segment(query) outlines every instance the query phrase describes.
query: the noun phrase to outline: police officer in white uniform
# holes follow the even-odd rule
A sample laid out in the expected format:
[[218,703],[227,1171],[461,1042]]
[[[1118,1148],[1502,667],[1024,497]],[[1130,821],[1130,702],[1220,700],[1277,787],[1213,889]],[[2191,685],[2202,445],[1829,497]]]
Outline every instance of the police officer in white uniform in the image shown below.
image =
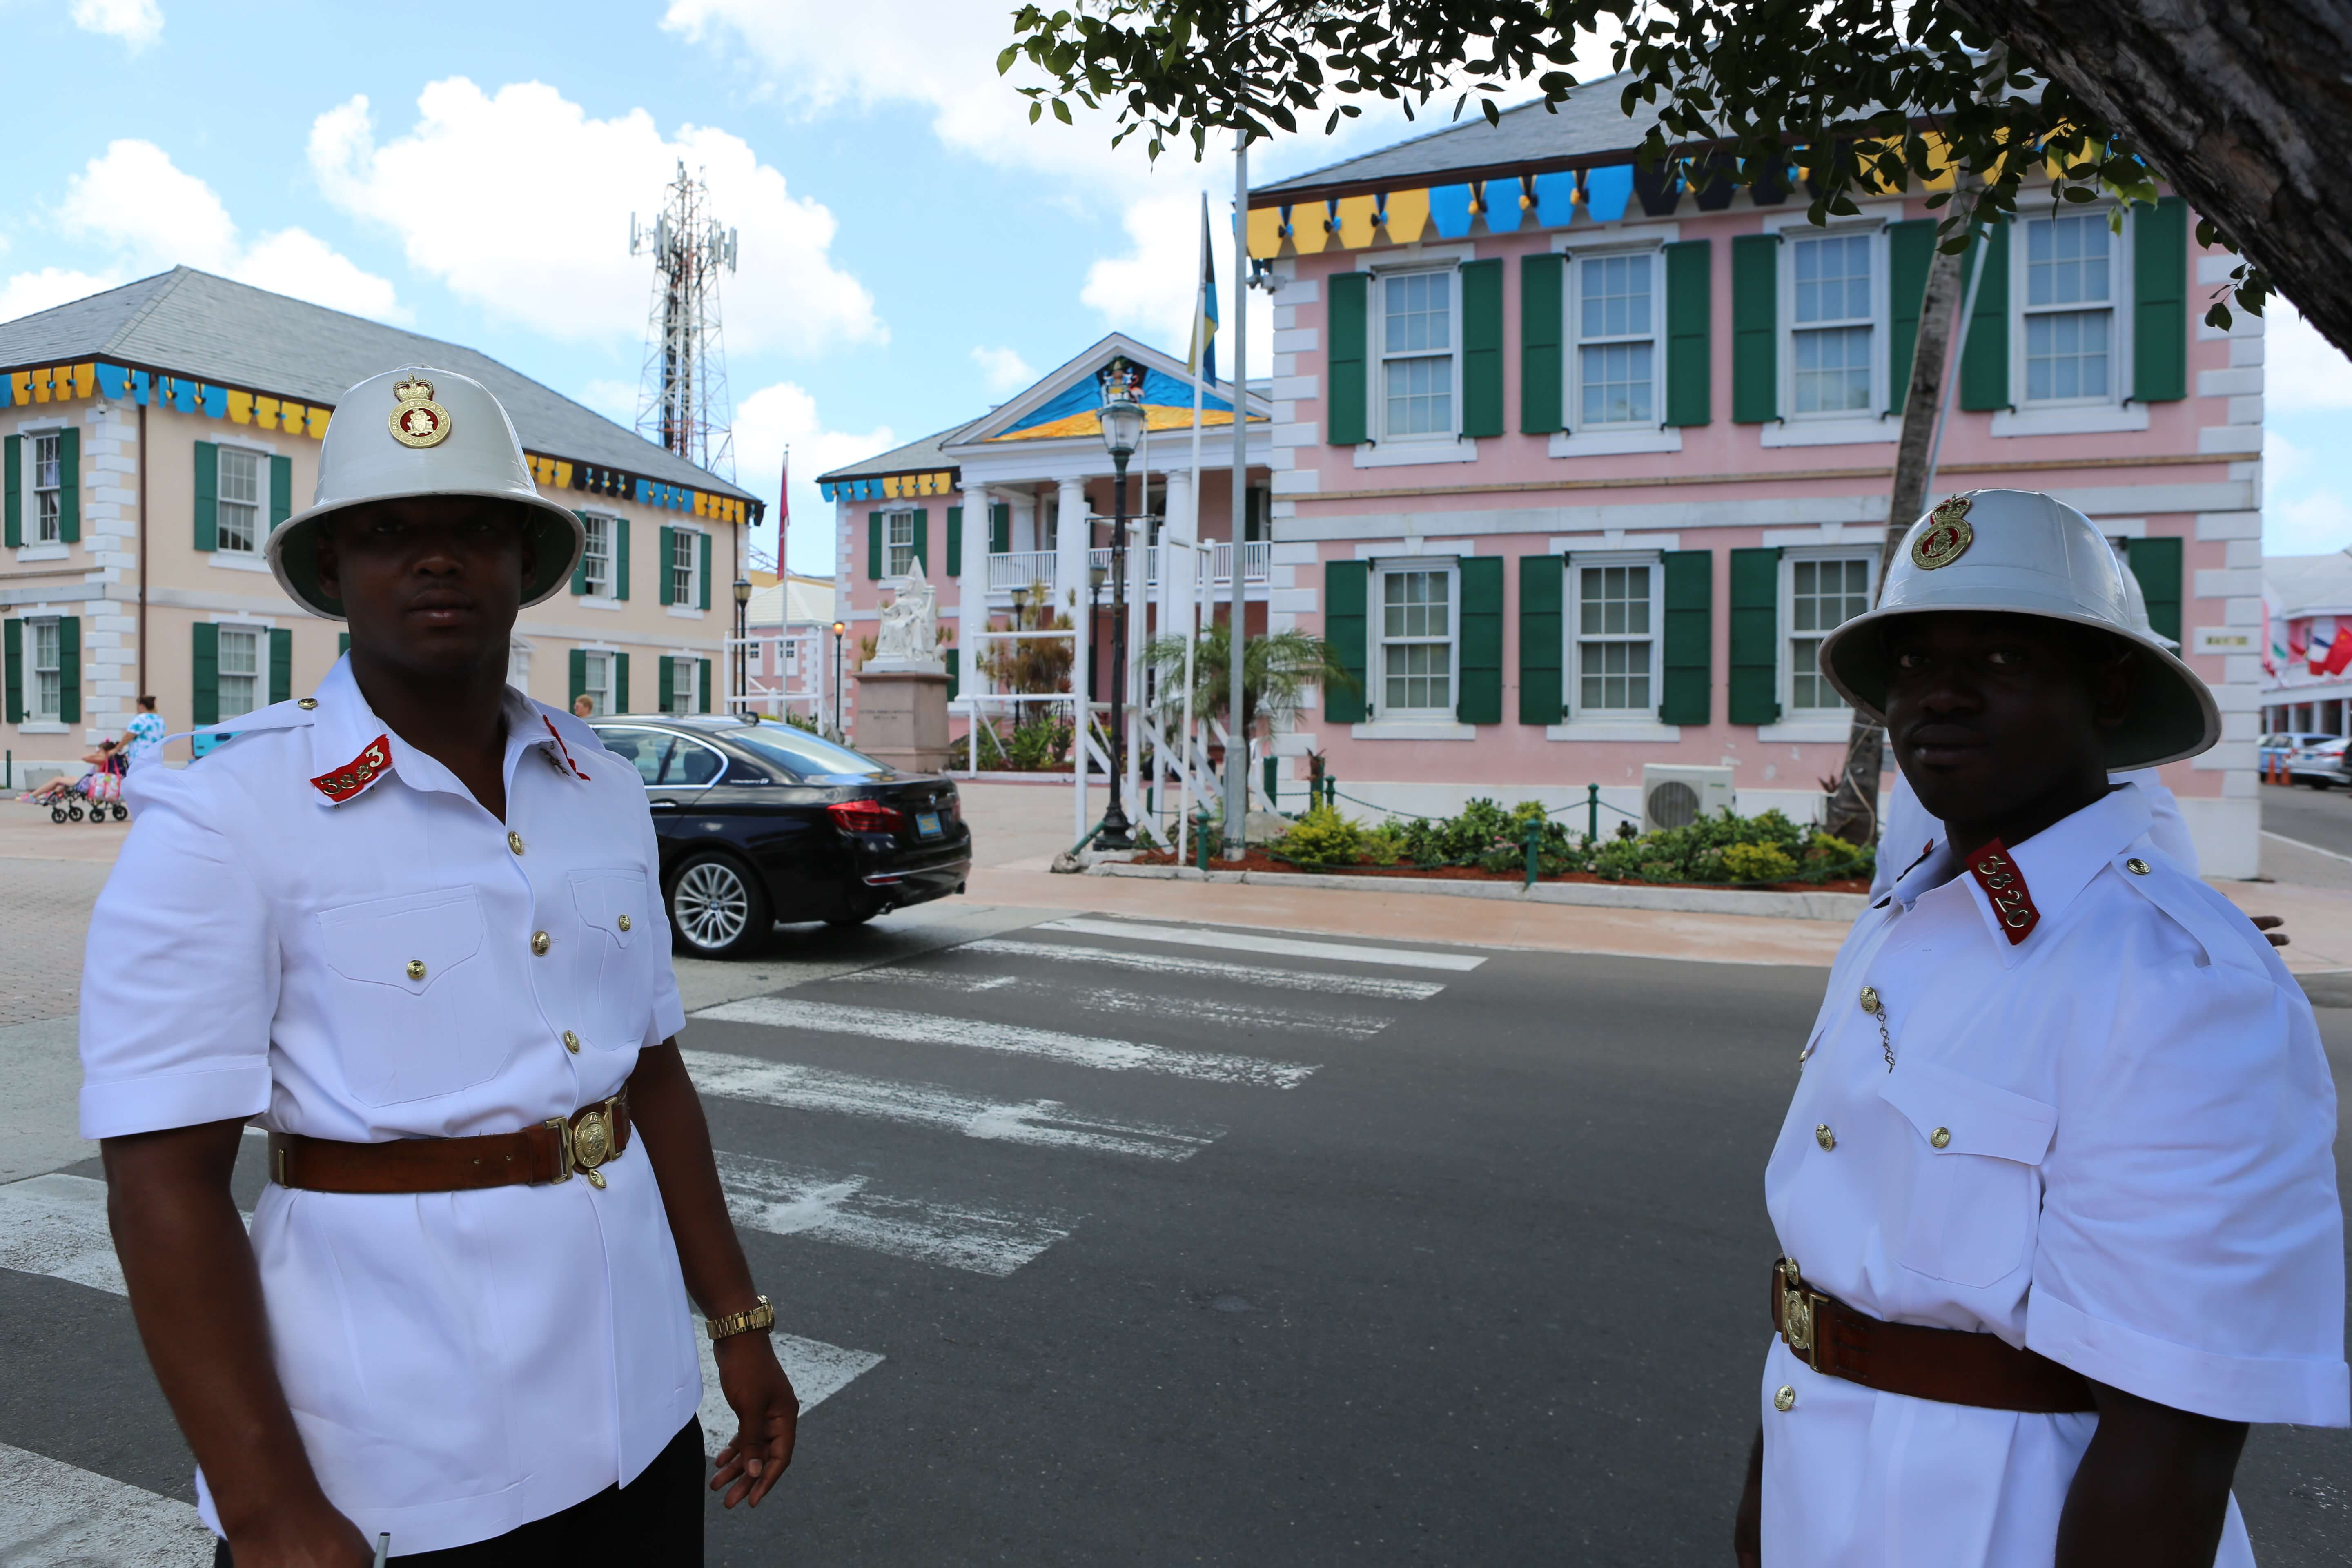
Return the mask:
[[[690,1295],[706,1316],[724,1392],[740,1422],[710,1487],[757,1503],[790,1462],[797,1406],[728,1216],[699,1105],[672,1037],[683,1024],[658,886],[656,840],[638,776],[579,721],[507,686],[508,641],[518,610],[563,586],[582,549],[578,519],[536,492],[506,413],[478,382],[415,366],[363,381],[341,398],[322,447],[318,500],[269,536],[270,565],[299,603],[350,625],[351,648],[313,695],[235,719],[236,739],[182,771],[151,767],[131,779],[137,820],[98,907],[81,1007],[82,1132],[103,1142],[116,1246],[151,1362],[199,1463],[198,1502],[235,1568],[363,1568],[386,1533],[396,1560],[444,1564],[700,1562],[704,1461]],[[246,1234],[229,1186],[248,1120],[268,1131],[268,1178]]]
[[1770,1281],[1774,1336],[1759,1386],[1761,1428],[1734,1541],[1742,1562],[1864,1568],[2050,1564],[2251,1564],[2253,1555],[2229,1487],[2248,1422],[2347,1425],[2344,1239],[2334,1168],[2335,1093],[2309,1005],[2260,934],[2234,907],[2156,850],[2140,791],[2106,775],[2200,754],[2221,735],[2215,701],[2195,674],[2131,623],[2113,555],[2086,518],[2044,495],[1990,489],[1945,501],[1912,529],[1876,609],[1837,628],[1822,647],[1822,669],[1846,698],[1886,722],[1900,766],[1948,835],[1859,921],[1838,956],[1766,1176],[1767,1205],[1783,1253]]

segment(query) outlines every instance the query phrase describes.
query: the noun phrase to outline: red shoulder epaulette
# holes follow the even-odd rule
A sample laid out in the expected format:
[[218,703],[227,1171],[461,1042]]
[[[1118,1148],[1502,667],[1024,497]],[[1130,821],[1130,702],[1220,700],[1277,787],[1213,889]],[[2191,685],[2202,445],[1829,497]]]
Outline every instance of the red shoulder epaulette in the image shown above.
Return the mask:
[[2037,925],[2040,916],[2023,876],[2005,845],[1996,838],[1969,856],[1969,869],[1987,896],[2011,945],[2021,944]]
[[361,794],[390,766],[388,733],[379,735],[352,762],[310,781],[331,802],[340,805]]
[[562,762],[573,775],[584,782],[590,778],[577,765],[572,759],[559,732],[550,718],[542,713],[542,721],[562,756]]

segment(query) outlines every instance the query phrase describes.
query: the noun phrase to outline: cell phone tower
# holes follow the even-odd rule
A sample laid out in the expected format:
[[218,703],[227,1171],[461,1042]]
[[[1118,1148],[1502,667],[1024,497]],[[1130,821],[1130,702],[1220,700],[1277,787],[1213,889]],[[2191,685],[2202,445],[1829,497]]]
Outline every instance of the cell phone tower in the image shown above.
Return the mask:
[[648,229],[631,216],[630,255],[652,255],[655,273],[636,428],[638,433],[731,482],[735,476],[731,437],[731,405],[727,384],[721,331],[719,274],[737,270],[737,230],[722,227],[710,214],[708,188],[679,162],[676,179],[667,187],[665,205]]

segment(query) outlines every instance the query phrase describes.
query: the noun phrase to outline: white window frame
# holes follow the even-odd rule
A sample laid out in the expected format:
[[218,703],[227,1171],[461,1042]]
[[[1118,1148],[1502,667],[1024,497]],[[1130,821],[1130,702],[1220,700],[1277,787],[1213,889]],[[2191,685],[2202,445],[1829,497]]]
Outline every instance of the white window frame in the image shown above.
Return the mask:
[[[41,466],[39,457],[42,442],[51,443],[53,452],[62,446],[63,427],[29,431],[23,435],[26,494],[32,514],[26,544],[62,545],[62,499],[65,481],[60,457],[55,460],[58,470],[55,481],[46,487],[40,483]],[[44,512],[40,502],[45,496],[50,500],[49,510]]]
[[[1453,447],[1461,442],[1464,346],[1459,266],[1454,260],[1415,259],[1412,263],[1375,268],[1371,271],[1373,299],[1369,302],[1367,329],[1370,368],[1368,396],[1372,405],[1368,424],[1377,444],[1402,447]],[[1446,279],[1449,341],[1451,419],[1447,429],[1427,432],[1391,435],[1387,426],[1386,368],[1391,359],[1418,359],[1437,357],[1426,350],[1396,350],[1392,354],[1387,344],[1386,287],[1391,280],[1419,275],[1442,276]]]
[[[699,606],[698,579],[699,552],[703,547],[699,542],[704,536],[699,531],[673,526],[671,533],[671,559],[664,563],[664,570],[670,574],[669,608],[694,611]],[[678,564],[678,556],[682,551],[685,560],[683,567]]]
[[[215,465],[215,552],[256,560],[260,559],[268,529],[271,454],[263,449],[236,443],[219,442]],[[255,465],[255,495],[250,543],[242,545],[229,544],[222,508],[248,504],[241,500],[233,500],[224,493],[228,472],[227,456],[232,453],[252,459]]]
[[509,653],[507,681],[509,685],[528,695],[532,649],[530,642],[518,636],[510,636]]
[[[29,616],[25,623],[26,673],[25,698],[26,721],[46,724],[61,723],[63,684],[59,616]],[[45,667],[41,661],[41,633],[48,633],[50,662]],[[44,676],[49,677],[45,688]]]
[[[916,512],[911,507],[887,510],[883,514],[883,580],[887,581],[903,576],[913,566],[915,556]],[[902,545],[896,537],[899,525],[904,522],[907,538]],[[902,550],[905,564],[900,564]]]
[[2047,201],[2021,206],[2009,237],[2009,403],[2017,413],[2056,415],[2121,408],[2132,402],[2133,247],[2134,220],[2127,207],[2120,234],[2109,234],[2109,392],[2101,396],[2028,401],[2027,316],[2063,313],[2084,309],[2080,304],[2029,308],[2030,255],[2029,225],[2055,218],[2094,217],[2103,226],[2112,219],[2115,203],[2057,204]]
[[613,713],[612,704],[615,649],[583,649],[582,694],[592,698],[592,719],[607,717]]
[[[1864,563],[1865,611],[1875,597],[1878,570],[1878,552],[1874,546],[1781,547],[1776,616],[1777,642],[1776,695],[1785,723],[1803,725],[1835,720],[1842,735],[1850,722],[1851,707],[1841,699],[1832,707],[1800,709],[1793,704],[1793,693],[1797,670],[1792,645],[1798,637],[1794,615],[1796,567],[1801,563],[1859,560]],[[1818,631],[1811,635],[1816,637],[1827,635]]]
[[[218,721],[226,722],[266,706],[270,675],[270,628],[263,624],[223,623],[216,626],[215,665],[215,691],[219,706]],[[254,664],[250,672],[230,672],[226,668],[226,652],[233,639],[251,639]],[[247,706],[237,707],[226,697],[228,680],[249,679],[253,682]]]
[[[1656,725],[1663,695],[1663,554],[1658,552],[1578,552],[1568,555],[1563,590],[1563,703],[1566,726]],[[1582,702],[1581,571],[1630,566],[1646,567],[1649,571],[1649,626],[1646,637],[1632,634],[1594,634],[1592,641],[1623,643],[1647,642],[1650,701],[1646,708],[1586,708]]]
[[698,712],[698,659],[695,655],[664,655],[670,667],[673,708],[666,710],[673,716],[685,716]]
[[[587,589],[586,597],[603,599],[616,598],[617,540],[617,519],[612,514],[597,511],[583,511],[582,516],[584,540],[583,558]],[[602,535],[602,553],[597,551],[599,531]]]
[[[1459,559],[1452,556],[1417,556],[1375,561],[1370,576],[1370,633],[1371,677],[1368,705],[1375,721],[1454,723],[1460,702],[1461,605]],[[1446,578],[1448,597],[1447,686],[1450,700],[1444,707],[1391,709],[1386,702],[1390,640],[1385,633],[1386,584],[1389,578],[1408,574],[1435,574]],[[1426,645],[1434,639],[1414,637],[1399,639],[1401,643]]]
[[[1791,425],[1880,423],[1888,405],[1887,363],[1891,323],[1885,221],[1874,216],[1833,224],[1824,228],[1782,229],[1776,269],[1777,299],[1778,395],[1782,422]],[[1799,331],[1818,330],[1815,324],[1800,325],[1795,319],[1797,280],[1796,247],[1810,241],[1856,237],[1867,238],[1871,277],[1870,354],[1871,393],[1862,409],[1796,412],[1795,337]],[[1856,319],[1844,324],[1865,325]]]
[[[1666,382],[1665,284],[1661,241],[1652,238],[1628,244],[1573,247],[1564,250],[1563,286],[1563,426],[1572,434],[1610,434],[1628,432],[1653,432],[1664,429],[1668,394]],[[1645,254],[1650,263],[1651,330],[1646,336],[1604,337],[1594,341],[1595,344],[1647,342],[1652,345],[1653,419],[1586,424],[1581,418],[1583,405],[1582,350],[1588,341],[1582,335],[1580,280],[1582,264]]]

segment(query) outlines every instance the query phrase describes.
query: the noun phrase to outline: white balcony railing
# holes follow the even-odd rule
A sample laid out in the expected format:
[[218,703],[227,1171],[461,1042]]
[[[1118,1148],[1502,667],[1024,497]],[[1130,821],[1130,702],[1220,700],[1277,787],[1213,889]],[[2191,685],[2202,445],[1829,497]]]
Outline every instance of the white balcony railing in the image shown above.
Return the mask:
[[[992,593],[1005,593],[1042,583],[1051,586],[1056,580],[1056,556],[1054,551],[993,552],[988,557],[987,585]],[[1271,544],[1264,541],[1244,542],[1244,584],[1264,584],[1267,581]],[[1231,584],[1233,545],[1229,542],[1214,542],[1212,547],[1210,569],[1212,583]],[[1160,547],[1150,547],[1139,552],[1139,561],[1131,563],[1139,571],[1145,586],[1156,586],[1160,581]],[[1089,568],[1099,567],[1108,574],[1112,570],[1112,552],[1106,546],[1089,551]]]
[[1054,584],[1056,574],[1055,552],[1050,550],[990,553],[987,563],[987,588],[992,592],[1008,592],[1017,588],[1025,589],[1038,584]]

